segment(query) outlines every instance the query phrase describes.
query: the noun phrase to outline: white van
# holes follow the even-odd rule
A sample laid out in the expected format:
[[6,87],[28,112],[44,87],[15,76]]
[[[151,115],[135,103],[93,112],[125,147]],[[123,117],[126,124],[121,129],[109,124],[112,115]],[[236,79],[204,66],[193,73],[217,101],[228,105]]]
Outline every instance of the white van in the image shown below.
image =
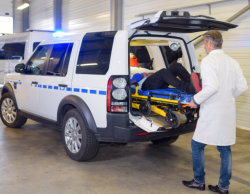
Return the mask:
[[53,32],[43,31],[31,31],[27,32],[19,33],[8,35],[6,35],[0,36],[0,84],[2,85],[4,82],[4,75],[15,71],[15,65],[19,63],[26,63],[26,62],[40,42],[44,40],[47,40],[52,38]]
[[[114,142],[125,143],[135,141],[151,141],[155,143],[173,143],[180,135],[191,132],[195,129],[197,117],[194,110],[182,111],[182,104],[176,106],[170,103],[170,106],[163,105],[164,109],[158,112],[164,115],[165,122],[154,113],[150,111],[150,100],[154,96],[149,96],[140,104],[139,111],[136,107],[137,97],[133,98],[134,93],[130,81],[131,74],[138,72],[153,71],[163,68],[168,68],[167,47],[180,47],[182,51],[182,65],[190,72],[199,72],[193,44],[185,33],[216,29],[227,30],[237,26],[232,24],[201,16],[190,16],[188,12],[183,13],[175,12],[168,13],[164,11],[158,13],[155,17],[139,21],[130,25],[128,30],[100,32],[94,32],[69,36],[63,38],[45,41],[40,44],[28,61],[24,64],[18,64],[15,68],[17,74],[7,74],[0,101],[1,117],[4,124],[9,127],[21,127],[30,118],[38,121],[56,124],[62,131],[63,142],[67,154],[73,159],[79,161],[92,159],[97,154],[100,142]],[[131,50],[136,53],[142,66],[136,70],[130,67],[130,54]],[[180,122],[177,114],[185,117]],[[152,104],[152,108],[158,109],[158,105]],[[174,127],[165,124],[172,123]]]

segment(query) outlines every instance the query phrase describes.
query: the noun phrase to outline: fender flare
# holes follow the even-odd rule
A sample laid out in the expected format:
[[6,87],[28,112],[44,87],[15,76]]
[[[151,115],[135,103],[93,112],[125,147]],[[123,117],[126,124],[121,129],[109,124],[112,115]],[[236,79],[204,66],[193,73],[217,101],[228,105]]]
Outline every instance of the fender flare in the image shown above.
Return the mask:
[[59,125],[63,124],[62,123],[64,112],[65,114],[68,109],[65,107],[73,107],[77,109],[82,116],[86,123],[89,130],[90,129],[93,133],[97,133],[97,129],[95,121],[93,116],[88,106],[80,97],[74,95],[70,95],[63,98],[59,105],[57,113],[57,120]]
[[10,83],[6,83],[3,87],[1,92],[1,96],[2,96],[6,93],[9,93],[16,103],[17,108],[18,108],[17,101],[16,100],[14,91]]

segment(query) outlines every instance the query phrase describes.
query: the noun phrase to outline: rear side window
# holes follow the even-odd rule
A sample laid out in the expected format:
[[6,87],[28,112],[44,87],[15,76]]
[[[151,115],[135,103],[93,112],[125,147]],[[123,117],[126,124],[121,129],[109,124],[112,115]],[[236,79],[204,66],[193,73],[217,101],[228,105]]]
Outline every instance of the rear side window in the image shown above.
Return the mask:
[[67,72],[67,69],[71,52],[73,44],[74,43],[60,43],[62,44],[57,44],[53,45],[53,47],[49,60],[47,71],[47,75],[52,75],[61,76],[61,75],[65,76]]
[[147,49],[146,46],[133,46],[131,47],[130,48],[130,53],[134,53],[133,54],[137,59],[137,60],[139,67],[147,68],[148,69],[152,69],[152,63],[153,63],[152,59],[151,59]]
[[79,74],[99,74],[101,75],[106,74],[109,68],[110,59],[112,50],[113,42],[116,31],[110,31],[108,32],[87,33],[83,38],[80,50],[76,69],[76,73]]
[[26,42],[19,42],[17,43],[10,43],[0,44],[0,59],[3,60],[22,60],[24,59],[25,43]]

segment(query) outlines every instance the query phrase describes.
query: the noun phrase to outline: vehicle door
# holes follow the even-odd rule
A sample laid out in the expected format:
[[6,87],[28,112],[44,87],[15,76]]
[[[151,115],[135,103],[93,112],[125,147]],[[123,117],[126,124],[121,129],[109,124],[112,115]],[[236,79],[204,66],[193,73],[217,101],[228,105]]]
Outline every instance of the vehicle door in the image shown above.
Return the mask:
[[16,83],[16,87],[15,91],[18,108],[25,112],[30,113],[36,115],[38,115],[39,111],[39,91],[42,86],[40,83],[40,79],[44,76],[45,68],[48,61],[48,59],[49,53],[51,49],[51,45],[41,45],[27,62],[26,67],[25,73],[19,75],[19,81],[18,79]]
[[[190,70],[198,70],[198,64],[196,56],[194,47],[189,37],[184,34],[189,33],[198,32],[210,30],[223,30],[225,31],[229,29],[237,27],[237,25],[222,21],[219,21],[214,18],[206,16],[201,15],[195,16],[190,16],[189,12],[177,11],[160,11],[152,17],[134,22],[128,26],[129,32],[129,40],[133,39],[134,37],[143,36],[148,36],[146,37],[154,36],[158,36],[165,37],[174,42],[183,43],[183,48],[186,49],[181,52],[186,54],[184,55],[187,56],[186,60],[189,61]],[[163,54],[165,48],[161,48]],[[162,58],[165,58],[164,54]]]
[[[72,81],[72,70],[68,68],[70,63],[71,58],[77,57],[72,53],[78,53],[71,50],[77,49],[77,43],[72,43],[66,42],[68,43],[60,43],[54,44],[50,55],[44,76],[40,80],[41,88],[39,88],[39,115],[45,118],[53,121],[57,121],[57,111],[60,103],[65,96],[72,94],[71,79]],[[71,62],[74,62],[73,58]]]

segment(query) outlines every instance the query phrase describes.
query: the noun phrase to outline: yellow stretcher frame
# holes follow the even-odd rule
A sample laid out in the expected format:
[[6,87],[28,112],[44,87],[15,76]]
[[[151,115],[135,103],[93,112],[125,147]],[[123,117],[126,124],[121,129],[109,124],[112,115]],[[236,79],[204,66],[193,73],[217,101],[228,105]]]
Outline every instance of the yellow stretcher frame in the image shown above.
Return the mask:
[[[164,104],[163,106],[159,105],[161,104],[157,105],[151,105],[151,111],[156,113],[156,114],[160,115],[164,117],[166,117],[167,114],[162,108],[163,107],[166,107],[166,105],[174,105],[178,106],[179,105],[179,101],[176,100],[164,99],[156,97],[150,97],[150,101],[153,102],[165,103]],[[138,92],[138,86],[136,86],[136,90],[134,94],[132,94],[132,99],[139,100],[143,101],[143,100],[147,101],[149,97],[147,96],[140,95]],[[132,100],[132,108],[138,109],[139,111],[140,104],[136,103],[135,104]],[[183,108],[190,107],[189,105],[182,105]],[[179,114],[181,114],[181,111],[179,110],[177,111],[175,111]],[[160,108],[158,106],[162,107]]]

